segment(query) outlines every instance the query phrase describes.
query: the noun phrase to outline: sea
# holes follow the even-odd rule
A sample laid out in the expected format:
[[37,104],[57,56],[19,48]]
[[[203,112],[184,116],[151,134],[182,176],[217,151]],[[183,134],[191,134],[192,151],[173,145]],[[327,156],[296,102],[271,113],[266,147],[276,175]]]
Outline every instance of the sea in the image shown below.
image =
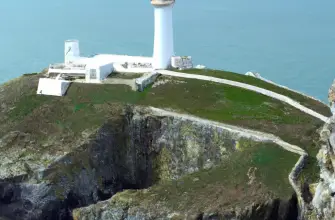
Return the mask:
[[[335,1],[331,0],[272,0],[177,0],[174,9],[174,27],[175,49],[176,55],[188,55],[192,56],[194,63],[204,65],[209,68],[221,69],[244,74],[248,71],[254,71],[260,73],[264,77],[275,82],[300,91],[326,102],[328,90],[335,77]],[[41,71],[51,63],[63,62],[64,57],[64,40],[71,39],[79,39],[80,47],[82,55],[90,55],[100,53],[109,53],[151,56],[153,47],[153,27],[154,23],[153,10],[149,0],[144,1],[136,0],[119,1],[113,0],[58,0],[54,1],[34,0],[5,0],[1,3],[0,24],[1,31],[0,38],[0,84],[26,73]]]

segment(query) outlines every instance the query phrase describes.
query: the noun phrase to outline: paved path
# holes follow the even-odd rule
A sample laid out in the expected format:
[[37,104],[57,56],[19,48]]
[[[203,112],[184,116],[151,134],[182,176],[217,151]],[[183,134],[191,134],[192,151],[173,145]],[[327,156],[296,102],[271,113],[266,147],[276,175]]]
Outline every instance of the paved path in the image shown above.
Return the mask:
[[284,149],[290,152],[300,155],[298,160],[290,172],[288,177],[290,184],[296,193],[301,206],[302,207],[306,206],[303,200],[302,193],[301,189],[297,180],[306,162],[308,155],[305,150],[304,150],[298,146],[288,143],[284,141],[280,138],[272,134],[267,133],[239,127],[218,122],[204,119],[189,115],[165,110],[153,107],[149,107],[151,114],[161,116],[168,116],[181,119],[182,120],[188,120],[202,124],[221,128],[230,132],[238,137],[242,137],[251,139],[255,141],[264,142],[271,142],[276,144],[280,146]]
[[314,100],[319,102],[322,103],[323,103],[322,101],[316,98],[309,95],[303,93],[299,91],[297,91],[286,86],[281,85],[265,78],[262,77],[258,78],[264,81],[272,84],[285,89],[299,94]]
[[151,113],[152,114],[160,116],[168,116],[176,118],[179,118],[183,120],[189,120],[201,124],[208,125],[221,128],[228,131],[232,133],[238,137],[242,137],[251,139],[255,141],[262,142],[270,142],[275,143],[283,148],[288,151],[301,155],[306,155],[306,152],[301,148],[295,145],[290,144],[284,141],[278,137],[272,134],[249,129],[247,129],[232,125],[222,123],[201,118],[187,114],[183,114],[152,107],[150,107]]
[[176,72],[167,70],[156,70],[159,74],[177,77],[196,79],[210,81],[224,84],[242,88],[256,92],[276,99],[286,103],[308,114],[320,119],[321,120],[325,122],[327,122],[328,118],[304,106],[290,98],[286,96],[258,87],[244,83],[242,83],[225,79],[218,78],[214,77],[195,74],[192,74]]

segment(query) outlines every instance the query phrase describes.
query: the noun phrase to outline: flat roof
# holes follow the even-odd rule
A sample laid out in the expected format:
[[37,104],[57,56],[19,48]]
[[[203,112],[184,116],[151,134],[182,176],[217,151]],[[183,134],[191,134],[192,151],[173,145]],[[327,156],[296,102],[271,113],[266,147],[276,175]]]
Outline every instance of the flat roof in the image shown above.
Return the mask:
[[134,56],[122,55],[104,54],[100,54],[92,57],[82,57],[77,60],[73,61],[74,64],[82,64],[92,66],[101,66],[112,63],[126,63],[124,62],[133,63],[152,63],[153,59],[152,57]]

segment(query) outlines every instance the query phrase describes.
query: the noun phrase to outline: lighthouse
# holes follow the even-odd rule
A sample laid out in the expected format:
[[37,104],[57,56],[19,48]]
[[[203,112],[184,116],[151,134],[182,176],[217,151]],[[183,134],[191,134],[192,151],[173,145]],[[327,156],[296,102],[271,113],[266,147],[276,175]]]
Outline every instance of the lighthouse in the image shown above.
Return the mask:
[[172,11],[175,1],[176,0],[151,0],[151,3],[154,7],[154,37],[153,60],[153,69],[164,69],[168,68],[171,64],[171,57],[174,56],[174,49],[173,30]]

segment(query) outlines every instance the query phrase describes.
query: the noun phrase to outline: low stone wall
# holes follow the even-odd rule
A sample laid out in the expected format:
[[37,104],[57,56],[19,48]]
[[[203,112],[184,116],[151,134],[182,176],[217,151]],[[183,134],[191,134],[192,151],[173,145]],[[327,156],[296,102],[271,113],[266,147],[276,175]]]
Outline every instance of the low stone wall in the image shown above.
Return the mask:
[[124,64],[115,64],[113,65],[114,69],[114,72],[119,73],[147,73],[153,70],[152,69],[150,66],[142,65],[130,65],[125,67]]
[[159,74],[157,73],[152,73],[148,74],[136,79],[135,82],[135,86],[136,84],[137,91],[142,91],[149,85],[154,82]]
[[304,211],[306,206],[305,202],[304,202],[302,190],[299,184],[298,179],[299,176],[302,171],[303,170],[308,158],[308,154],[305,154],[301,156],[293,168],[290,174],[289,175],[289,181],[297,196],[298,201],[300,210],[299,211],[300,215],[299,218],[297,219],[302,219],[302,217],[301,215],[303,215],[302,211]]

